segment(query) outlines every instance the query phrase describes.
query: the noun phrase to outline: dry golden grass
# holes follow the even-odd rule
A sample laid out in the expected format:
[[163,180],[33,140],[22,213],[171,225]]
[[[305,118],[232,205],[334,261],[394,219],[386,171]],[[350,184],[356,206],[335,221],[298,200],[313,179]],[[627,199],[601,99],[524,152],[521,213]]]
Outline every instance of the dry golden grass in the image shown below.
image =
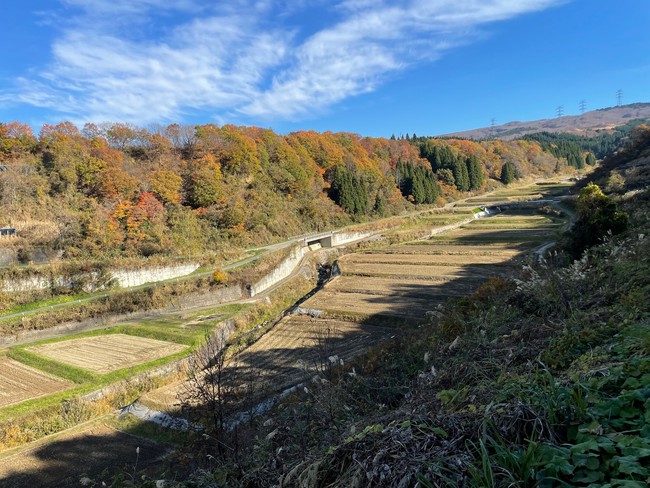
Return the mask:
[[376,263],[341,263],[341,269],[344,274],[349,274],[367,276],[391,276],[399,278],[410,277],[424,279],[450,279],[454,278],[467,277],[469,273],[478,277],[490,276],[499,271],[499,268],[492,264],[476,265],[472,265],[472,270],[468,269],[469,262],[464,265],[408,265]]
[[463,255],[473,255],[471,256],[486,255],[508,257],[513,257],[521,253],[519,244],[511,244],[496,243],[488,245],[464,245],[440,244],[430,241],[421,241],[416,244],[413,243],[389,248],[388,251],[404,255],[407,254],[416,254]]

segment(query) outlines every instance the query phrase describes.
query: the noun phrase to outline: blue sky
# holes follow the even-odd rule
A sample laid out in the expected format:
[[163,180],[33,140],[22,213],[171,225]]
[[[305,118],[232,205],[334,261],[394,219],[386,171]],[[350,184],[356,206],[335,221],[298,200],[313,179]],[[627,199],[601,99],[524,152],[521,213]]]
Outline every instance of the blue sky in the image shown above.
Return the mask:
[[615,105],[617,89],[623,90],[623,103],[650,102],[650,0],[328,0],[24,0],[4,2],[1,14],[0,50],[0,121],[20,120],[34,126],[67,120],[77,123],[126,122],[141,125],[173,123],[229,123],[269,127],[282,133],[300,129],[347,131],[376,136],[406,133],[433,135],[489,125],[493,117],[497,123],[553,117],[558,106],[563,105],[565,115],[579,113],[579,101],[585,99],[588,110]]

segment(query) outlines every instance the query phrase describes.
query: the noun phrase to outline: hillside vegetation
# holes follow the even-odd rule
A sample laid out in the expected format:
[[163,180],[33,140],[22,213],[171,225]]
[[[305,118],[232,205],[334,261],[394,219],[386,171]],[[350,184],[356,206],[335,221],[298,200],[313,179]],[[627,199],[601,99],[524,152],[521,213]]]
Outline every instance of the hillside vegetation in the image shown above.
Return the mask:
[[210,461],[181,481],[166,482],[165,486],[396,486],[490,486],[572,486],[645,487],[650,479],[650,386],[650,262],[650,194],[647,180],[650,157],[650,127],[639,128],[631,145],[608,160],[576,199],[577,222],[547,259],[524,267],[521,277],[513,280],[494,278],[469,297],[452,299],[431,311],[425,324],[393,341],[381,344],[353,363],[322,371],[321,376],[278,406],[271,414],[222,438],[218,447],[206,434],[198,435],[185,461],[207,455]]
[[504,165],[514,170],[514,177],[547,175],[567,169],[566,158],[554,156],[535,141],[481,142],[431,139],[412,141],[364,137],[355,134],[303,131],[282,135],[266,129],[209,124],[195,127],[174,125],[147,130],[123,124],[87,125],[81,131],[70,122],[43,126],[37,138],[28,126],[15,122],[0,124],[0,224],[17,228],[17,238],[2,240],[2,247],[10,246],[20,262],[29,262],[33,248],[69,259],[109,259],[157,256],[219,255],[229,248],[263,244],[289,236],[398,213],[416,204],[433,204],[460,197],[464,192],[490,189],[501,176]]

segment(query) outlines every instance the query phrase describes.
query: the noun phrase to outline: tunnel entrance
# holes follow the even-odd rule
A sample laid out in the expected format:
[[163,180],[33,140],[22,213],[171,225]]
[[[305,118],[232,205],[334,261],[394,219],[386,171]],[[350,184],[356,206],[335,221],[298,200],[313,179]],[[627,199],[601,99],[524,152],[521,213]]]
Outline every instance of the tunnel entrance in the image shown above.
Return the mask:
[[332,247],[332,233],[329,234],[309,237],[304,239],[304,247],[310,247],[314,246],[316,247],[320,246],[322,248],[328,248]]

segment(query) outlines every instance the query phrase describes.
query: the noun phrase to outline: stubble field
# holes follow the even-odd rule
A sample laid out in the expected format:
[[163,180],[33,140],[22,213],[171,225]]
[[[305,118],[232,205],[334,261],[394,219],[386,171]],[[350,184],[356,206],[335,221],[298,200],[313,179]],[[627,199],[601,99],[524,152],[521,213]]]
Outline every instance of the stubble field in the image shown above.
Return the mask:
[[323,319],[294,315],[284,319],[253,345],[237,357],[237,361],[231,367],[241,374],[239,381],[250,371],[255,372],[256,377],[275,391],[283,390],[332,366],[338,366],[341,361],[346,362],[363,353],[372,345],[396,335],[397,331],[393,328],[369,323],[360,323],[337,319]]
[[110,334],[62,341],[29,347],[26,350],[52,360],[102,374],[133,366],[177,353],[187,348],[187,346],[159,340],[121,334]]
[[0,407],[4,407],[27,400],[36,398],[63,390],[71,385],[69,382],[56,378],[36,369],[30,367],[16,361],[6,358],[0,358]]
[[380,315],[422,320],[426,313],[451,296],[469,293],[490,277],[504,275],[514,268],[521,265],[523,257],[534,248],[548,241],[559,228],[559,224],[544,216],[519,212],[515,214],[501,214],[477,220],[429,239],[391,246],[377,251],[368,251],[344,256],[339,262],[342,275],[331,282],[324,289],[305,302],[304,307],[325,311],[331,316],[365,316]]

